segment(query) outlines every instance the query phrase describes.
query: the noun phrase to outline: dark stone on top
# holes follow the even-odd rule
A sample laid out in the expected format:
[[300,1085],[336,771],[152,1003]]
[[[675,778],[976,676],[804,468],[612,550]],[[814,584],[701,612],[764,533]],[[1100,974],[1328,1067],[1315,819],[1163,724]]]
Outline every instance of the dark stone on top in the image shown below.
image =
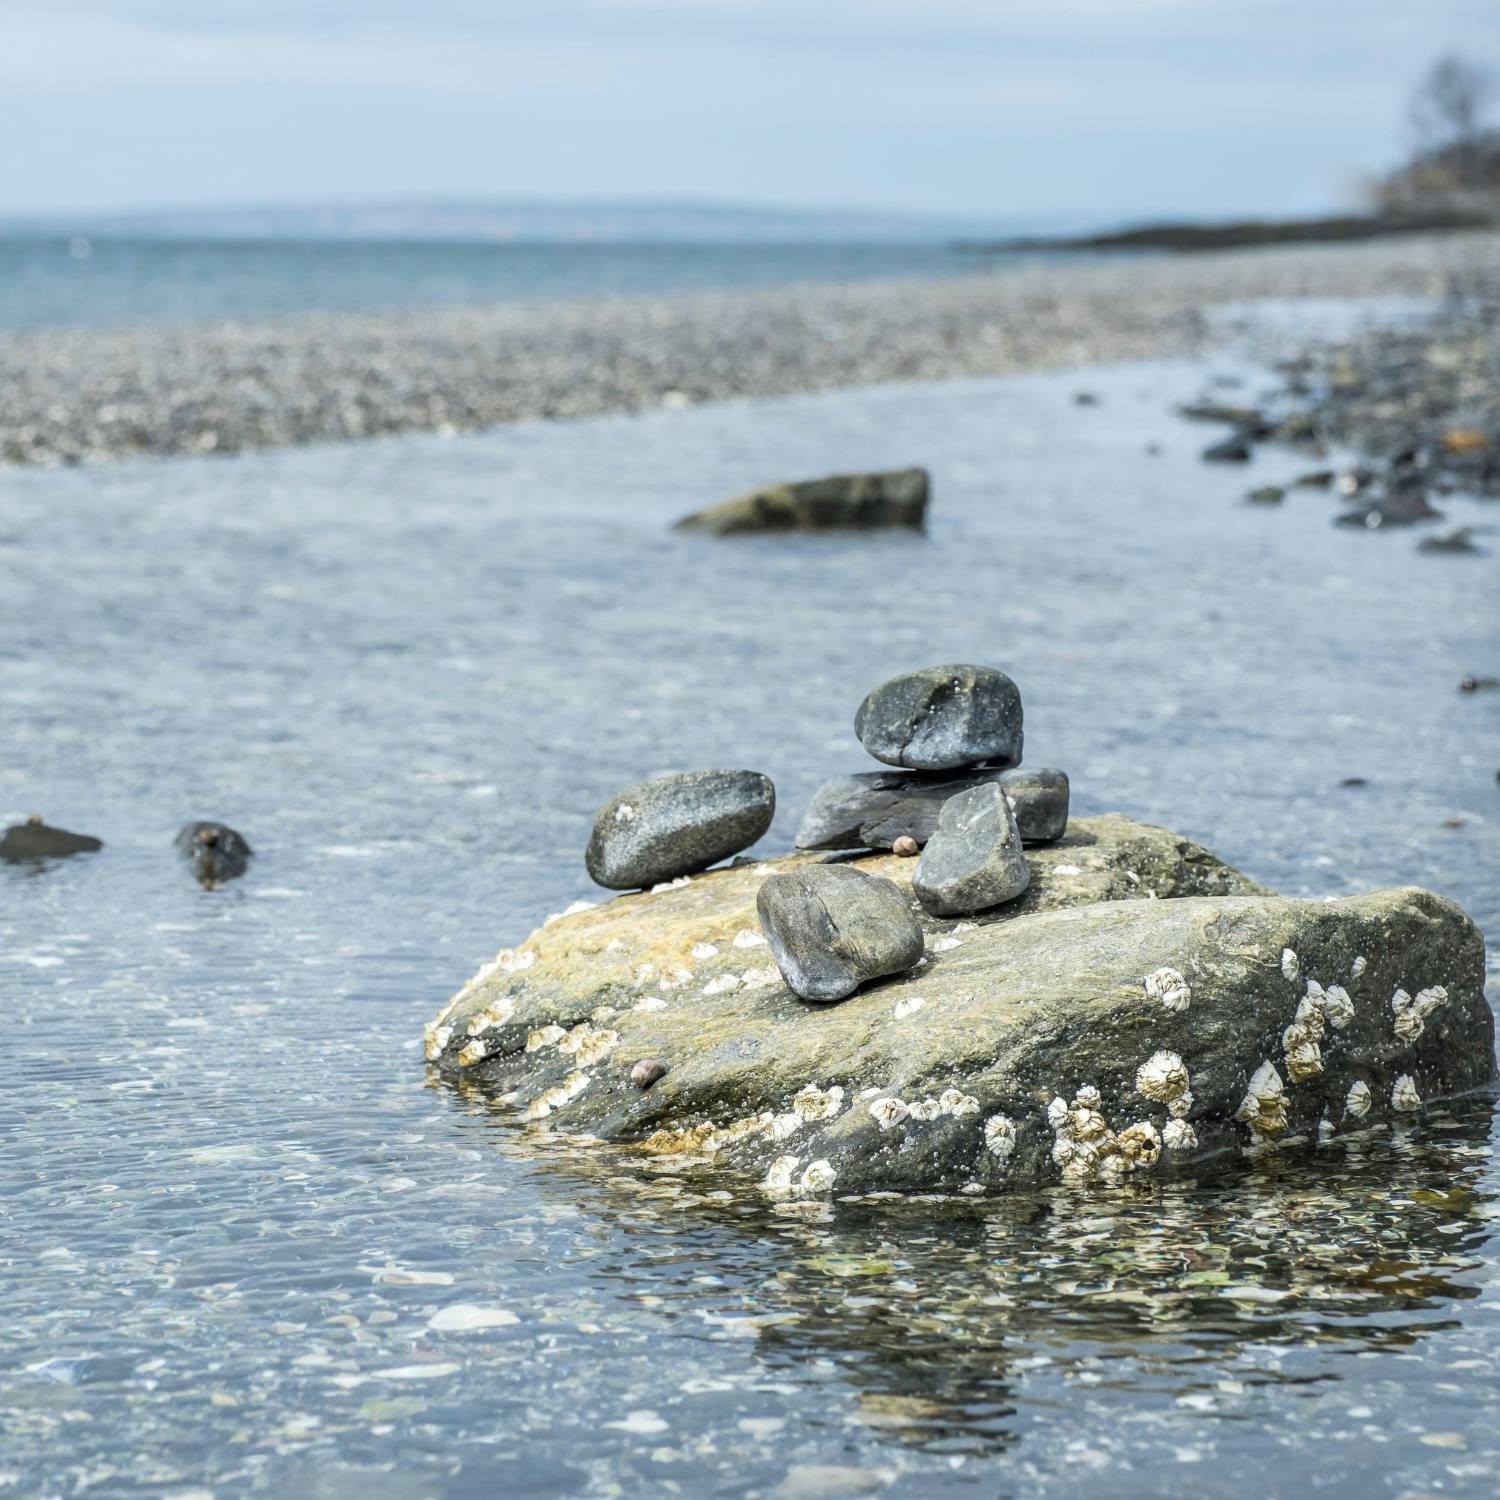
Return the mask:
[[1240,463],[1247,462],[1251,459],[1253,452],[1250,440],[1243,435],[1237,434],[1204,449],[1201,455],[1202,461],[1222,463]]
[[209,821],[187,823],[179,832],[174,841],[179,850],[191,863],[195,877],[205,888],[212,889],[244,875],[253,851],[240,833],[225,824]]
[[99,851],[103,846],[102,841],[91,836],[77,834],[47,825],[40,815],[33,815],[24,823],[10,827],[0,839],[0,858],[13,862],[29,862],[70,857],[79,853]]
[[911,968],[924,954],[924,936],[907,896],[895,882],[843,865],[814,864],[769,877],[758,890],[757,912],[778,968],[787,985],[803,999],[824,1002],[841,1000],[869,981]]
[[1002,787],[994,782],[976,786],[949,799],[941,809],[938,827],[919,859],[913,879],[913,890],[926,910],[938,916],[963,916],[994,907],[1022,894],[1030,883],[1030,873],[1013,813]]
[[915,468],[899,471],[831,476],[816,480],[782,484],[756,490],[678,520],[675,529],[704,531],[717,535],[814,530],[860,530],[890,528],[924,529],[930,486],[927,470]]
[[585,858],[589,874],[598,884],[615,889],[644,888],[704,869],[754,844],[769,828],[776,808],[773,782],[761,773],[745,770],[707,770],[668,775],[633,786],[611,800],[598,812]]
[[904,673],[881,684],[868,694],[855,714],[855,732],[865,749],[876,759],[891,765],[924,770],[940,770],[978,766],[1011,767],[1021,762],[1023,744],[1023,712],[1019,690],[1008,676],[992,668],[968,665],[945,665]]
[[1068,824],[1069,781],[1060,769],[1020,769],[1008,770],[984,769],[946,773],[886,771],[857,774],[829,780],[815,794],[796,834],[796,847],[810,849],[893,848],[905,836],[924,846],[935,831],[943,802],[972,786],[993,782],[1001,785],[1011,799],[1023,843],[1046,843],[1062,836]]

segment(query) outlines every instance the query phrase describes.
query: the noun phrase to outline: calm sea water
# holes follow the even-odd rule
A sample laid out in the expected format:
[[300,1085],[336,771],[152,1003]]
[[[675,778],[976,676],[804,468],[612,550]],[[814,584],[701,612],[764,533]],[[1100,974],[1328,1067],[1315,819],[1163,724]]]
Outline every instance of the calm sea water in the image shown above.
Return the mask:
[[873,278],[946,275],[980,270],[1006,262],[931,244],[540,244],[359,241],[197,241],[0,238],[0,330],[80,325],[187,324],[259,319],[318,312],[387,310]]
[[[1275,511],[1239,503],[1246,486],[1285,477],[1296,461],[1268,454],[1244,473],[1201,466],[1202,433],[1164,415],[1211,371],[1168,366],[731,405],[480,435],[5,477],[0,492],[0,695],[7,729],[0,798],[6,821],[34,810],[106,838],[104,852],[41,870],[0,867],[0,1492],[31,1496],[829,1496],[1492,1495],[1500,1485],[1500,1178],[1491,1098],[1435,1109],[1420,1123],[1170,1186],[778,1213],[731,1179],[649,1172],[509,1127],[424,1073],[420,1024],[493,951],[591,890],[580,860],[593,809],[622,785],[667,768],[747,764],[775,775],[782,805],[767,847],[784,846],[818,781],[864,764],[850,722],[863,691],[895,669],[952,658],[996,662],[1023,686],[1029,755],[1072,772],[1078,812],[1115,808],[1178,827],[1284,891],[1330,896],[1411,880],[1449,894],[1500,933],[1500,693],[1460,695],[1459,678],[1500,666],[1497,556],[1419,556],[1412,536],[1335,530],[1328,497],[1301,491]],[[924,460],[936,476],[930,537],[721,541],[671,534],[674,516],[763,479]],[[200,815],[232,820],[259,852],[244,882],[201,892],[170,848],[176,826]]]

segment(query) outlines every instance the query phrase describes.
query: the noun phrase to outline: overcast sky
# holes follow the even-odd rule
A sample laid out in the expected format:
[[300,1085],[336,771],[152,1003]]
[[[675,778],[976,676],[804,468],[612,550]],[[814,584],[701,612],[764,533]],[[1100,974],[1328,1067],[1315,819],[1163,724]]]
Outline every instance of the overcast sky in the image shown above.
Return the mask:
[[1109,220],[1156,213],[1299,212],[1348,203],[1362,173],[1392,163],[1406,146],[1404,101],[1413,77],[1437,52],[1455,47],[1500,64],[1500,0],[546,0],[0,0],[0,213],[414,197],[664,198],[989,215],[1078,215]]

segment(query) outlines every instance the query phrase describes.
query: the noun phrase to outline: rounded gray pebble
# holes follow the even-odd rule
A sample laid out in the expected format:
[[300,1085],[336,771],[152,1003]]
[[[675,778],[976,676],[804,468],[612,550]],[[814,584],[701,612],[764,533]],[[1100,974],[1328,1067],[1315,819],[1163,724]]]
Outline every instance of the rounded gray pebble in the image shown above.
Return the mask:
[[1014,816],[1001,786],[989,782],[952,797],[942,808],[938,829],[924,850],[913,877],[913,889],[926,910],[940,916],[969,915],[1015,898],[1026,890],[1031,879]]

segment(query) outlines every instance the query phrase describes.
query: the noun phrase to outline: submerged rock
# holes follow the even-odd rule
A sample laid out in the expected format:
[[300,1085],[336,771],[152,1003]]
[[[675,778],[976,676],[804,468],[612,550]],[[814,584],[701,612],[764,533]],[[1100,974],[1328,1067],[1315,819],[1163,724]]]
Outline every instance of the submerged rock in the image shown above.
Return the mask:
[[224,824],[199,820],[185,825],[175,838],[176,847],[191,861],[195,878],[207,888],[213,889],[244,874],[253,851],[240,833]]
[[46,825],[40,814],[35,814],[24,823],[9,827],[0,839],[0,858],[13,862],[30,862],[69,857],[84,852],[93,852],[103,848],[102,841],[91,836],[78,834]]
[[942,807],[937,830],[923,852],[913,875],[913,889],[924,907],[935,915],[969,915],[1011,900],[1026,890],[1030,876],[1015,818],[1002,786],[991,783],[977,786],[950,798]]
[[855,732],[864,748],[876,759],[895,766],[923,770],[940,770],[987,765],[1004,768],[1020,763],[1023,743],[1023,711],[1018,687],[1007,675],[993,668],[967,665],[947,665],[906,672],[883,683],[866,695],[855,716]]
[[1201,457],[1204,462],[1229,463],[1246,463],[1254,456],[1251,442],[1246,435],[1237,434],[1209,446],[1202,451]]
[[716,535],[814,530],[905,528],[923,530],[930,486],[927,470],[914,468],[892,472],[837,475],[810,481],[782,484],[756,490],[678,520],[676,529],[706,531]]
[[1069,782],[1065,772],[1050,768],[1004,770],[986,769],[941,773],[887,771],[855,774],[831,780],[817,790],[799,827],[795,842],[802,849],[894,848],[899,840],[907,837],[919,846],[927,844],[936,828],[941,808],[948,799],[971,787],[991,783],[1001,785],[1010,800],[1023,843],[1043,843],[1062,836],[1068,824]]
[[841,865],[810,865],[769,876],[757,895],[757,915],[778,969],[787,986],[802,999],[823,1002],[842,1000],[868,981],[903,972],[922,957],[925,939],[904,891],[891,880]]
[[[661,893],[625,896],[551,923],[483,969],[427,1027],[426,1054],[443,1075],[488,1090],[525,1119],[651,1154],[685,1155],[739,1168],[780,1196],[895,1189],[996,1190],[1034,1181],[1109,1182],[1219,1155],[1279,1148],[1393,1119],[1494,1078],[1494,1021],[1483,995],[1483,939],[1458,906],[1408,887],[1326,902],[1271,896],[1189,840],[1115,816],[1077,820],[1060,843],[1028,854],[1032,885],[1017,900],[959,924],[920,915],[928,958],[912,973],[829,1006],[808,1006],[783,983],[758,932],[755,903],[764,879],[754,868],[723,868]],[[912,862],[882,854],[823,871],[882,875],[906,890]],[[667,1058],[672,1068],[644,1092],[631,1079],[636,1063]],[[812,855],[771,862],[781,875],[806,869]]]
[[775,813],[775,791],[770,777],[749,770],[706,770],[669,775],[638,784],[617,795],[598,812],[585,858],[589,875],[600,885],[617,889],[644,888],[700,871],[747,848],[765,834]]

